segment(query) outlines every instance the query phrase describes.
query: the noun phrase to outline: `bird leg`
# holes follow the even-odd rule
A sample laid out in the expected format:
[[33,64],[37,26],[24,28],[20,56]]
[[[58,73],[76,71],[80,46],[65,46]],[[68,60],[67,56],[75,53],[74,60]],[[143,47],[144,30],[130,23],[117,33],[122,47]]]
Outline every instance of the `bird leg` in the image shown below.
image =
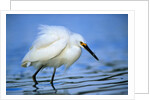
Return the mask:
[[52,77],[50,82],[52,87],[53,87],[54,90],[56,90],[53,84],[54,76],[55,76],[56,68],[54,66],[54,69]]
[[35,87],[38,83],[36,80],[36,76],[38,73],[43,67],[44,66],[40,67],[33,75],[32,78],[35,84]]

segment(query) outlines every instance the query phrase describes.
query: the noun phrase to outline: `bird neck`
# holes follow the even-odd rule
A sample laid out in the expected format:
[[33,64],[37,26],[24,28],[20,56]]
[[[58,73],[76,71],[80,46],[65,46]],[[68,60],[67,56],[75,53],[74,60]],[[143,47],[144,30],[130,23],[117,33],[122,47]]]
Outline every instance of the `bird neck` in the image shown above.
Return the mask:
[[70,36],[69,43],[71,45],[77,45],[77,42],[75,38],[71,37]]

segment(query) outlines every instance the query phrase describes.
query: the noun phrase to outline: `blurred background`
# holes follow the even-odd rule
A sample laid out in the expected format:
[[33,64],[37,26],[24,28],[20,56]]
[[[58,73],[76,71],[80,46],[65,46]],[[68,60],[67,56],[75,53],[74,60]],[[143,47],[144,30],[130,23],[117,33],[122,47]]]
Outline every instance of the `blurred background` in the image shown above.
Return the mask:
[[[50,94],[54,95],[57,94],[62,94],[66,95],[70,94],[85,95],[128,95],[128,14],[7,14],[6,17],[6,81],[7,95],[17,95]],[[47,68],[38,73],[37,78],[39,83],[36,88],[32,86],[34,84],[32,80],[32,76],[36,70],[32,67],[25,68],[21,67],[21,62],[26,53],[27,53],[33,42],[36,38],[39,31],[38,28],[41,24],[45,25],[64,26],[71,31],[82,35],[91,49],[97,56],[100,60],[99,62],[94,59],[86,50],[82,50],[82,54],[80,58],[72,65],[66,73],[64,73],[64,66],[58,68],[56,74],[54,82],[55,88],[57,89],[57,93],[55,93],[51,86],[49,81],[50,81],[53,70],[52,68]]]

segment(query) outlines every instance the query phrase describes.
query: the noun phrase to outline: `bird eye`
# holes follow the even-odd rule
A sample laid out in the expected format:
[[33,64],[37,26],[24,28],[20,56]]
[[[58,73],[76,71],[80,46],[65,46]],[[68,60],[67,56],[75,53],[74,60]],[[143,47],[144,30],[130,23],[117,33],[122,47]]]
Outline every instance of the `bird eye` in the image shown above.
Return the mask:
[[82,46],[86,46],[87,44],[80,41],[80,43]]
[[83,42],[80,41],[80,45],[82,45],[83,47]]

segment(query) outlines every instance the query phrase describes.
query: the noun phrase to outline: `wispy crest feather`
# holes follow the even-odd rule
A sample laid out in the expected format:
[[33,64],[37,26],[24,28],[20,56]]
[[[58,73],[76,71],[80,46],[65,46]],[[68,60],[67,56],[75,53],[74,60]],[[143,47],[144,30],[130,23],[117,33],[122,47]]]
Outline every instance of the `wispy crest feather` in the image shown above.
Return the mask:
[[[69,36],[68,34],[72,34],[71,33],[68,29],[63,26],[52,26],[44,25],[40,25],[38,29],[41,31],[38,33],[39,35],[35,41],[33,43],[34,47],[36,47],[37,48],[46,46],[55,41],[60,39],[61,38],[65,37],[65,38]],[[60,35],[57,35],[58,34]]]

